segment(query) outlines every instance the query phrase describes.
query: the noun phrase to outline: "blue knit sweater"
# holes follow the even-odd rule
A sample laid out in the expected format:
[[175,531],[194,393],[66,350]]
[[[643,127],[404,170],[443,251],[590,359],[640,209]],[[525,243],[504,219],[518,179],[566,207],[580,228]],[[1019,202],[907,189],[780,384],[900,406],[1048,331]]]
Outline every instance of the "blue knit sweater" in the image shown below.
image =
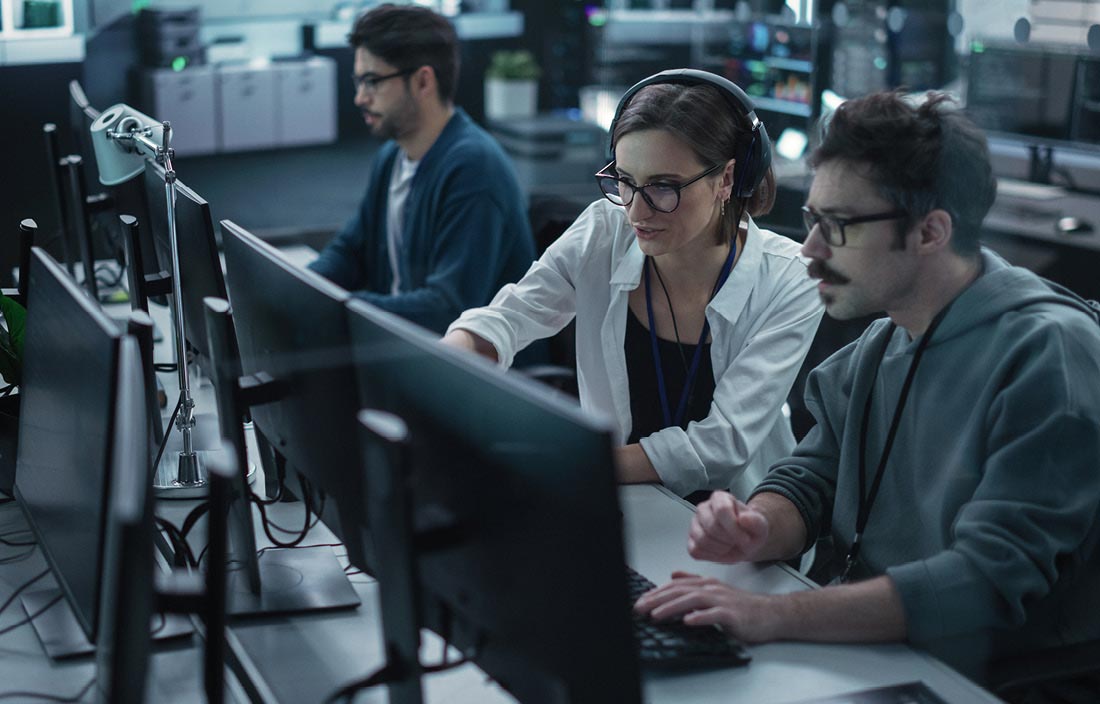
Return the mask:
[[404,247],[398,256],[402,289],[393,295],[386,231],[388,187],[399,150],[397,143],[388,141],[374,158],[368,188],[357,212],[309,267],[368,302],[440,333],[464,310],[486,304],[501,286],[519,279],[536,256],[526,213],[525,200],[512,166],[499,145],[458,107],[440,135],[423,158],[412,181],[405,207]]

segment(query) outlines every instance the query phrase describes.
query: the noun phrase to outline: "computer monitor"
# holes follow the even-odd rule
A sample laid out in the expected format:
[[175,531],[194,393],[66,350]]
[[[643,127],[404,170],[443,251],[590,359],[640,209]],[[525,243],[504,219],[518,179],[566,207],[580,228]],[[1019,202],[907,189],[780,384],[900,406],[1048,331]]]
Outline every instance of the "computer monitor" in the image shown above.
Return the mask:
[[[177,179],[175,208],[176,230],[178,239],[184,333],[189,348],[204,373],[211,375],[202,300],[207,297],[226,298],[226,289],[210,207],[204,199]],[[163,167],[147,160],[144,175],[145,192],[149,208],[149,222],[156,258],[162,271],[172,273],[172,257],[165,199],[165,173]]]
[[967,113],[980,127],[991,132],[1006,133],[1030,140],[1066,141],[1070,139],[1070,119],[1074,96],[1074,75],[1077,58],[1074,54],[1016,45],[1006,46],[979,44],[972,47],[969,58],[966,107]]
[[1096,58],[1059,47],[1025,46],[973,41],[971,45],[967,75],[966,112],[991,137],[991,147],[1028,152],[1027,179],[1039,183],[1050,183],[1060,176],[1069,187],[1087,189],[1100,154],[1100,109],[1096,106],[1100,91],[1096,88],[1100,62]]
[[[150,622],[159,609],[201,615],[206,629],[203,637],[204,687],[207,702],[221,702],[224,694],[225,638],[226,536],[227,486],[240,472],[232,458],[222,457],[210,463],[210,519],[207,525],[209,562],[202,587],[196,585],[189,574],[155,577],[153,491],[148,477],[149,445],[141,359],[137,341],[128,335],[120,340],[112,449],[99,608],[99,635],[96,645],[96,673],[97,701],[115,704],[140,704],[146,700],[151,645]],[[155,628],[162,633],[172,617],[161,617],[167,619]]]
[[87,640],[95,642],[98,624],[99,577],[101,565],[111,448],[120,332],[95,301],[44,251],[36,247],[32,252],[28,321],[24,346],[24,367],[15,491],[45,557]]
[[[608,426],[583,413],[575,404],[514,373],[504,373],[485,360],[441,345],[432,335],[363,301],[353,300],[348,307],[359,391],[364,408],[386,411],[400,417],[409,429],[408,461],[415,564],[421,586],[422,623],[473,656],[478,665],[524,702],[628,702],[641,700],[639,666],[632,634],[623,543],[623,531],[612,461],[612,436]],[[380,566],[380,588],[386,590],[385,566]],[[394,622],[383,615],[384,628]]]
[[98,167],[90,139],[90,128],[93,122],[99,117],[100,111],[91,105],[79,81],[74,79],[69,82],[69,117],[73,146],[76,153],[82,156],[89,171],[85,174],[87,186],[90,190],[99,188],[98,179]]
[[[120,456],[116,436],[140,432],[148,443],[147,406],[140,400],[141,421],[135,429],[131,415],[119,415],[118,404],[125,400],[128,414],[132,395],[145,399],[140,369],[134,378],[128,351],[125,376],[120,374],[120,344],[125,339],[139,357],[134,339],[124,338],[118,324],[107,317],[100,306],[45,251],[36,248],[32,251],[30,310],[24,346],[25,357],[15,491],[66,603],[44,610],[58,596],[56,588],[26,593],[21,600],[29,613],[43,612],[32,623],[48,655],[56,659],[91,653],[98,639],[106,525],[113,467],[130,460],[130,455]],[[158,638],[178,637],[192,632],[186,619],[170,619],[160,631]],[[139,467],[148,482],[149,455],[146,450]]]
[[[252,515],[251,491],[244,473],[236,473],[228,489],[230,496],[227,516],[230,547],[227,560],[233,565],[229,575],[228,610],[234,615],[300,612],[357,605],[359,601],[330,549],[322,546],[309,548],[265,549],[261,557],[257,547]],[[235,343],[232,314],[226,300],[209,298],[204,303],[210,347],[209,355],[214,373],[212,379],[217,400],[221,434],[236,466],[247,467],[247,451],[243,420],[248,412],[247,398],[240,385],[241,363]]]
[[1091,57],[1080,56],[1076,67],[1074,108],[1071,117],[1071,138],[1100,146],[1100,57],[1094,53]]
[[726,60],[720,72],[738,85],[749,95],[758,110],[809,119],[811,113],[813,65],[812,27],[762,19],[735,24],[730,28],[728,45],[725,49]]
[[101,700],[121,704],[137,704],[143,702],[151,641],[149,625],[155,611],[154,578],[154,533],[152,492],[148,474],[149,446],[142,365],[136,341],[128,337],[120,343],[117,392],[115,401],[112,461],[103,546],[102,586],[99,601],[100,626],[96,652],[96,680]]
[[358,409],[344,305],[350,294],[318,275],[288,262],[276,250],[229,220],[221,221],[229,292],[235,332],[239,347],[241,374],[254,380],[268,377],[279,390],[275,399],[248,406],[256,432],[282,459],[324,496],[322,517],[347,547],[349,560],[360,567],[368,567],[362,524],[348,521],[363,492],[361,459],[356,449],[355,413]]

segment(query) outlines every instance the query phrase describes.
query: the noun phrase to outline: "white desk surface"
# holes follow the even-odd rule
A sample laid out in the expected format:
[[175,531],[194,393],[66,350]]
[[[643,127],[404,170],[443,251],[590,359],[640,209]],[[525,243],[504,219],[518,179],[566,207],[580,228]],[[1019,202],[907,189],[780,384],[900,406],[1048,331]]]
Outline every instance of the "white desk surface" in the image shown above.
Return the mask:
[[[654,704],[669,702],[751,702],[755,704],[784,704],[903,682],[922,681],[950,704],[998,702],[996,698],[931,657],[902,645],[835,645],[778,643],[748,647],[753,659],[747,667],[677,674],[643,673],[644,701]],[[237,621],[231,625],[233,644],[245,665],[245,675],[259,685],[266,701],[295,702],[320,699],[343,683],[377,669],[383,662],[376,582],[364,574],[350,578],[364,603],[357,610]],[[786,566],[726,566],[694,561],[686,553],[685,538],[693,507],[659,487],[644,484],[620,489],[629,564],[656,582],[663,582],[674,569],[686,569],[727,580],[747,589],[777,593],[812,587]],[[515,701],[472,666],[424,678],[425,701],[452,704],[489,704]],[[439,639],[425,631],[424,663],[439,661]],[[293,524],[301,509],[299,504],[281,504],[274,507],[284,517],[277,522]],[[331,543],[331,533],[319,525],[308,544]],[[356,702],[385,702],[384,690],[364,692]]]
[[[934,658],[902,645],[845,645],[794,643],[776,643],[748,646],[754,660],[746,667],[673,676],[644,673],[644,694],[647,702],[751,702],[755,704],[783,704],[897,683],[922,681],[949,703],[995,702],[999,700]],[[724,565],[697,561],[688,556],[685,541],[694,508],[662,487],[647,485],[620,488],[628,564],[658,584],[665,582],[673,570],[680,569],[715,577],[754,592],[784,593],[812,587],[811,583],[786,566]]]

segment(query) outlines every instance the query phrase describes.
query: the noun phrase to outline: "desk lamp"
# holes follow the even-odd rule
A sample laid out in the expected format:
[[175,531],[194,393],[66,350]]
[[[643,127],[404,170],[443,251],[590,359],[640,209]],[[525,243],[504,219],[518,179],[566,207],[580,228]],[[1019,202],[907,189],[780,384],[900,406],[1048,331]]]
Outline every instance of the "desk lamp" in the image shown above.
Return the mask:
[[194,407],[186,358],[178,244],[175,218],[176,176],[172,163],[174,151],[170,146],[171,126],[169,122],[159,122],[127,105],[120,103],[108,108],[92,123],[90,130],[101,183],[108,186],[117,185],[142,173],[146,159],[152,159],[165,169],[165,197],[171,254],[172,302],[172,323],[175,342],[180,394],[180,409],[176,423],[182,437],[182,447],[178,455],[177,471],[174,479],[163,480],[154,487],[160,497],[191,498],[205,493],[207,482],[205,471],[194,448],[192,434],[195,426]]

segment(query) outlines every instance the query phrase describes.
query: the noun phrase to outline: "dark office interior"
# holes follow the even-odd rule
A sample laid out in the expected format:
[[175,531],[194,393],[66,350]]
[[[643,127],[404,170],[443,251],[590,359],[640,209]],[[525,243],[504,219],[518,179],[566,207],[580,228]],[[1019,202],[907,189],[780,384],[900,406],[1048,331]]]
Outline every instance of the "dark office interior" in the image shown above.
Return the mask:
[[[359,209],[374,157],[383,147],[357,109],[349,31],[357,15],[381,3],[292,0],[0,0],[0,262],[6,355],[18,327],[21,370],[0,363],[0,600],[0,698],[23,701],[442,702],[998,702],[1033,673],[1003,669],[979,683],[908,644],[835,646],[787,642],[725,651],[726,666],[651,670],[635,659],[628,612],[608,607],[668,579],[700,495],[625,493],[613,478],[613,431],[578,406],[574,327],[556,334],[531,378],[438,351],[434,335],[363,303],[304,267]],[[756,224],[801,244],[808,236],[802,213],[814,175],[807,161],[832,113],[845,101],[879,91],[944,92],[987,136],[998,194],[980,229],[983,246],[1081,297],[1100,300],[1100,0],[395,0],[429,7],[454,23],[462,66],[454,102],[502,146],[518,178],[537,253],[544,251],[601,194],[593,175],[608,163],[608,127],[621,94],[637,81],[669,68],[701,68],[743,88],[772,139],[776,203]],[[116,105],[152,119],[142,149],[155,153],[168,122],[177,201],[166,211],[164,159],[109,185],[98,162],[93,124]],[[798,440],[816,423],[802,396],[811,370],[864,332],[875,316],[840,321],[824,317],[783,409]],[[742,564],[705,573],[752,591],[778,593],[818,587],[795,560],[766,568]],[[498,98],[501,59],[520,51],[537,66],[530,101]],[[1027,665],[1037,672],[1096,670],[1100,649],[1094,642]],[[203,489],[174,492],[172,483],[201,470]],[[21,473],[64,463],[56,477],[20,481]],[[64,425],[55,437],[26,418],[30,412]],[[194,245],[176,247],[177,229],[198,234]]]
[[[578,209],[591,200],[589,173],[600,166],[606,140],[589,127],[615,92],[664,67],[692,66],[724,75],[747,89],[771,134],[778,138],[789,128],[792,158],[780,165],[780,200],[765,222],[784,235],[802,236],[797,213],[805,188],[798,146],[814,140],[814,125],[831,100],[899,86],[912,91],[948,89],[991,136],[999,176],[1009,181],[987,226],[988,242],[1011,258],[1092,298],[1098,295],[1092,270],[1097,215],[1086,197],[1100,189],[1094,162],[1099,131],[1095,89],[1098,66],[1085,2],[1079,22],[1031,17],[1008,18],[969,2],[769,2],[711,2],[722,21],[691,13],[697,3],[608,2],[606,7],[575,2],[460,3],[476,37],[463,42],[458,104],[497,136],[513,157],[532,203],[563,200]],[[76,2],[69,15],[68,38],[51,40],[9,30],[9,58],[0,68],[5,105],[2,127],[11,137],[0,204],[12,223],[31,216],[38,224],[40,241],[60,256],[58,201],[50,183],[42,126],[57,124],[61,157],[90,148],[74,129],[69,81],[80,81],[90,106],[98,111],[121,101],[159,119],[174,117],[168,100],[188,100],[175,124],[179,175],[214,204],[216,219],[231,218],[266,237],[320,244],[341,225],[358,200],[374,146],[353,105],[350,84],[351,56],[335,13],[354,14],[341,3],[330,14],[200,8],[202,51],[196,52],[189,67],[210,72],[223,54],[235,65],[258,58],[287,63],[317,56],[327,60],[315,80],[333,82],[321,114],[286,115],[287,131],[310,117],[315,122],[304,135],[247,135],[270,129],[269,94],[241,100],[240,111],[215,114],[210,78],[177,71],[180,87],[167,82],[172,72],[143,61],[138,18],[124,2]],[[541,67],[536,117],[493,121],[484,114],[484,75],[494,52],[527,48]],[[13,236],[1,251],[3,279],[10,284],[17,249]],[[1013,191],[1017,181],[1061,188],[1057,198]],[[15,50],[33,39],[43,44],[22,61]],[[102,231],[95,242],[104,251],[119,235]],[[263,81],[269,67],[246,72],[242,80]],[[209,118],[198,137],[186,134],[201,115]],[[50,40],[62,46],[50,60]],[[255,89],[242,82],[238,98]],[[493,12],[498,4],[509,5],[507,13]]]

